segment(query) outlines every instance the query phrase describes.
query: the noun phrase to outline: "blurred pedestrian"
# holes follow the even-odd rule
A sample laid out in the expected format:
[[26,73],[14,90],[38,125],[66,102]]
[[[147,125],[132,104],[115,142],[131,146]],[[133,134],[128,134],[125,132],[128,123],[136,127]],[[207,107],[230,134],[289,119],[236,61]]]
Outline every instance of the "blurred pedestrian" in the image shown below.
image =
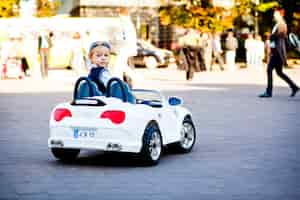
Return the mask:
[[246,58],[246,60],[247,67],[253,68],[253,67],[255,64],[255,60],[256,44],[254,38],[253,39],[253,34],[251,33],[249,33],[247,39],[245,41]]
[[258,70],[262,70],[263,68],[263,61],[265,54],[264,50],[265,52],[264,42],[262,40],[261,36],[257,34],[255,37],[255,43],[256,49],[254,59],[254,65]]
[[226,63],[229,70],[232,71],[236,70],[235,61],[236,54],[236,50],[238,47],[238,42],[236,38],[234,36],[233,32],[228,32],[228,35],[225,42],[226,54],[225,52],[226,59]]
[[268,82],[266,90],[263,94],[259,95],[259,97],[264,98],[272,97],[273,82],[273,78],[272,73],[274,68],[276,71],[278,76],[286,82],[287,82],[289,86],[291,89],[291,93],[290,97],[294,97],[299,90],[299,87],[284,73],[283,72],[283,66],[287,64],[286,45],[287,30],[287,26],[285,22],[283,17],[284,15],[284,10],[280,10],[278,9],[274,11],[274,15],[273,16],[276,22],[276,23],[273,28],[272,31],[270,38],[270,43],[271,53],[270,60],[267,67],[267,76]]
[[199,62],[198,51],[199,39],[199,35],[195,33],[196,32],[192,29],[190,29],[179,39],[180,43],[180,45],[182,48],[181,52],[182,51],[181,55],[185,56],[184,57],[184,59],[180,58],[185,61],[186,61],[185,69],[186,71],[186,80],[190,80],[193,78],[194,74],[194,72],[200,71]]
[[119,9],[118,7],[118,12],[120,20],[120,25],[121,25],[120,29],[121,31],[117,33],[116,40],[117,46],[116,50],[117,52],[117,56],[115,62],[114,71],[113,75],[123,80],[123,78],[124,74],[130,77],[130,78],[133,82],[133,84],[142,78],[129,66],[129,58],[137,55],[137,36],[135,28],[133,23],[130,18],[129,11],[127,7],[120,7]]
[[204,32],[202,35],[202,45],[203,49],[205,70],[207,70],[211,68],[212,56],[212,37],[210,32]]
[[217,61],[219,66],[222,71],[224,70],[224,66],[223,68],[224,62],[222,56],[223,51],[221,46],[220,35],[219,33],[214,33],[212,41],[212,46],[213,54],[212,63],[210,69],[211,72],[213,68],[213,66],[214,64],[217,59]]
[[204,52],[204,48],[203,33],[202,33],[198,31],[196,31],[197,43],[195,50],[197,55],[197,72],[202,71],[206,71],[205,60]]
[[84,55],[84,48],[82,38],[80,33],[79,32],[75,32],[72,37],[72,44],[71,42],[72,54],[71,65],[72,69],[76,71],[76,73],[80,75],[80,74],[84,73],[86,69]]
[[213,53],[212,44],[212,36],[210,32],[204,32],[202,36],[202,44],[204,52],[204,57],[205,69],[208,70],[210,69],[212,60],[212,51]]
[[182,36],[181,34],[178,38],[179,54],[178,62],[178,66],[180,70],[187,70],[189,66],[188,65],[187,56],[185,54],[184,49],[186,45],[185,42],[185,40],[187,36],[186,36],[188,32],[186,29]]
[[43,30],[38,37],[38,51],[40,55],[40,67],[42,79],[48,77],[49,61],[50,55],[50,48],[52,47],[52,43],[51,39],[53,36],[53,32],[49,32],[45,30]]

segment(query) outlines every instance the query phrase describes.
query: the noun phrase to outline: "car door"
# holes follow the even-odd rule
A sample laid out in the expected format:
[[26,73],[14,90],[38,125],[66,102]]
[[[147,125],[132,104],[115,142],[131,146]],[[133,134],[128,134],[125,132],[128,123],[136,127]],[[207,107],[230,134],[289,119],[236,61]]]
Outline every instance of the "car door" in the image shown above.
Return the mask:
[[162,134],[163,139],[165,144],[175,142],[179,140],[178,121],[176,114],[176,109],[166,104],[163,104],[163,105],[159,112],[158,111],[158,116],[160,120],[160,127]]

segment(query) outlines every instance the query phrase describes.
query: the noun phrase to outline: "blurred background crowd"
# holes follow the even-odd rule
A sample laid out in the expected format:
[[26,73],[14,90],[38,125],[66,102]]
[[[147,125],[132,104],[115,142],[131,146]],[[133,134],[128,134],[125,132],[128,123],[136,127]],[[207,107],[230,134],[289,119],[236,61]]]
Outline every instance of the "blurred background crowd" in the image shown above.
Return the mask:
[[[90,43],[97,40],[104,40],[112,43],[113,53],[117,54],[118,45],[114,33],[120,29],[120,23],[115,10],[121,6],[128,8],[138,36],[137,46],[139,51],[136,56],[132,57],[129,61],[131,68],[145,66],[151,69],[162,66],[167,67],[171,65],[186,71],[186,79],[192,79],[194,72],[217,70],[228,70],[233,71],[243,67],[248,67],[260,70],[264,69],[269,53],[269,42],[268,37],[272,28],[272,15],[274,8],[284,8],[286,12],[285,18],[290,32],[294,32],[299,35],[300,21],[299,1],[289,0],[279,0],[275,1],[269,0],[104,0],[100,1],[86,0],[6,0],[0,2],[0,47],[1,77],[14,76],[21,78],[25,76],[36,76],[47,77],[48,70],[64,68],[72,69],[79,74],[87,73],[87,54]],[[290,50],[288,55],[292,62],[298,62],[299,55],[297,51]],[[111,65],[113,65],[115,57],[113,55]]]

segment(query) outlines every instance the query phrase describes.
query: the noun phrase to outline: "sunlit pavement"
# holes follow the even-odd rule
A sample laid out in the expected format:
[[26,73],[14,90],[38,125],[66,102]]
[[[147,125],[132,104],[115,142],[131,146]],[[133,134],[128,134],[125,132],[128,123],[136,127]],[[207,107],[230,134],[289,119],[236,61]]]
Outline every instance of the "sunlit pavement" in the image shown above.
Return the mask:
[[[143,69],[145,68],[139,68],[135,70],[138,75],[139,80],[134,83],[134,88],[145,88],[163,90],[173,90],[196,89],[200,90],[206,88],[200,84],[241,84],[262,85],[266,85],[266,72],[262,69],[239,69],[235,71],[223,71],[217,70],[213,71],[199,72],[195,73],[194,78],[190,81],[185,80],[185,72],[176,69],[177,68],[161,68],[153,70]],[[4,80],[0,80],[0,93],[12,93],[35,92],[53,92],[72,91],[75,82],[80,75],[71,70],[50,70],[49,75],[45,80],[38,77],[30,76],[32,77],[26,77],[22,80],[12,79]],[[287,69],[283,70],[297,83],[300,84],[300,69],[298,66],[297,68]],[[274,72],[274,86],[288,86]],[[199,83],[196,88],[194,85]]]

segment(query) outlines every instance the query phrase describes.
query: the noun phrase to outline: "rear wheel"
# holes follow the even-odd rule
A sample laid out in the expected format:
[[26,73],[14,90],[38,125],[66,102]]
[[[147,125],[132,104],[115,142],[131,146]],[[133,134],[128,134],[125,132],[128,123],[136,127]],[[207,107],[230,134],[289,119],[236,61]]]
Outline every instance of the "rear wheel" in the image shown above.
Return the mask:
[[80,152],[80,149],[71,149],[55,148],[51,148],[52,154],[58,159],[65,162],[69,162],[75,160]]
[[141,152],[142,159],[144,160],[147,165],[154,165],[158,164],[159,161],[161,156],[162,150],[162,140],[161,136],[160,131],[156,123],[152,122],[146,127],[143,138],[143,144]]

